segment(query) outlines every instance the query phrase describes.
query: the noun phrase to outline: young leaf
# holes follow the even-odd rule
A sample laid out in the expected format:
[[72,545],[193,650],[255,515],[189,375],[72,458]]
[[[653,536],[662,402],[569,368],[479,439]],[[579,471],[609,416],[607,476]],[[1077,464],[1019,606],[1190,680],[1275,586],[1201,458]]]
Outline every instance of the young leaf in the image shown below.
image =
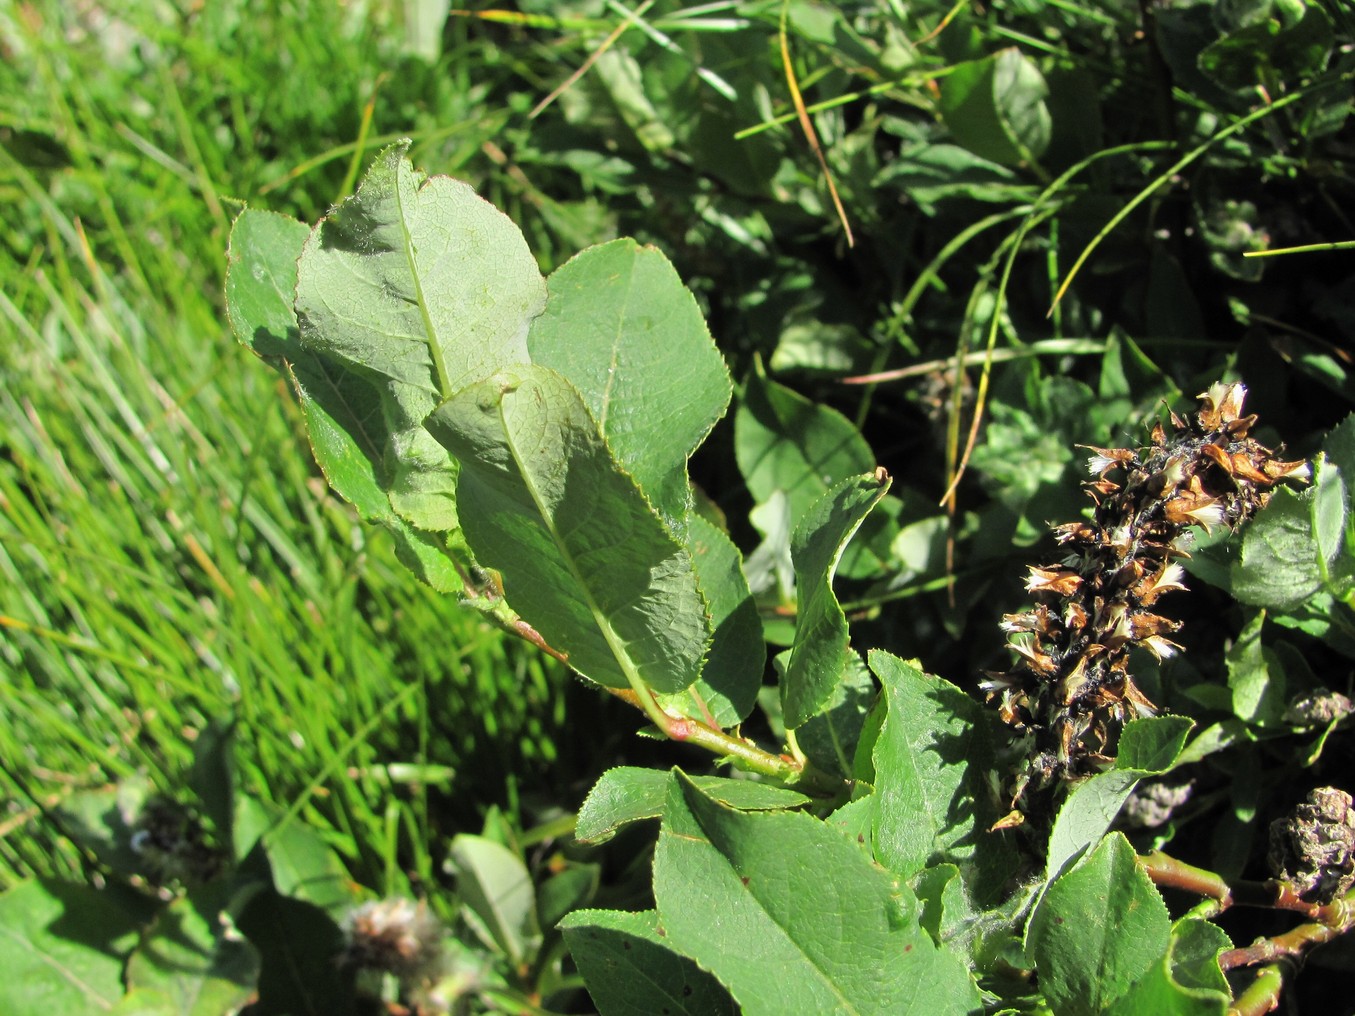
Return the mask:
[[848,649],[849,636],[846,618],[832,590],[832,581],[843,550],[869,511],[885,494],[891,482],[882,471],[842,481],[816,502],[803,517],[792,538],[792,557],[795,563],[798,604],[795,640],[781,685],[785,725],[794,730],[817,713],[830,698],[840,678]]
[[1259,726],[1277,726],[1282,724],[1287,703],[1283,668],[1262,643],[1262,633],[1267,614],[1263,609],[1254,615],[1225,654],[1233,713],[1241,719]]
[[382,524],[392,532],[401,560],[426,582],[442,592],[458,591],[462,584],[444,543],[434,534],[416,529],[395,513],[389,498],[395,464],[386,460],[392,438],[378,389],[365,377],[303,346],[293,302],[297,281],[297,262],[310,231],[304,224],[272,213],[246,209],[236,220],[231,231],[226,292],[228,315],[236,338],[284,375],[297,395],[314,457],[330,486],[356,509],[364,520]]
[[[609,839],[624,823],[660,817],[668,792],[670,779],[668,772],[638,767],[616,767],[603,774],[589,793],[580,809],[574,836],[584,842],[599,843]],[[711,776],[696,776],[691,781],[706,795],[729,806],[746,810],[792,809],[809,803],[809,798],[795,791],[769,784]]]
[[628,475],[619,468],[577,392],[562,376],[545,368],[531,365],[500,373],[462,390],[432,413],[427,428],[463,463],[458,492],[468,541],[481,562],[502,572],[506,600],[581,674],[603,685],[625,688],[641,683],[666,694],[683,690],[699,676],[712,632],[689,553],[672,535]]
[[874,469],[874,453],[853,424],[836,410],[810,402],[801,395],[768,379],[759,369],[748,377],[735,419],[735,451],[739,468],[756,503],[764,504],[779,490],[788,497],[791,522],[796,525],[808,508],[838,482]]
[[982,775],[992,767],[992,751],[985,735],[983,707],[957,688],[887,653],[873,650],[868,662],[885,689],[886,715],[873,752],[875,779],[873,834],[875,856],[888,869],[908,879],[928,865],[947,861],[970,869],[969,889],[981,902],[992,902],[1017,865],[1016,854],[1003,834],[988,831],[999,816],[987,798]]
[[[709,652],[700,678],[688,690],[662,704],[686,715],[704,720],[707,711],[718,727],[729,727],[741,722],[751,712],[762,684],[766,660],[766,644],[758,611],[743,573],[739,551],[725,533],[700,516],[692,514],[686,523],[687,543],[696,572],[697,583],[708,607],[713,634]],[[693,701],[693,693],[700,696],[700,703]]]
[[657,926],[657,915],[652,911],[634,913],[604,910],[589,910],[570,913],[559,925],[600,1016],[651,1016],[656,1012],[684,1016],[734,1016],[740,1011],[720,983],[690,959],[671,951]]
[[1218,961],[1219,953],[1233,946],[1227,935],[1215,925],[1201,919],[1183,918],[1172,925],[1170,945],[1165,955],[1134,983],[1130,990],[1105,1011],[1109,1016],[1142,1016],[1146,1014],[1169,1013],[1173,1016],[1224,1016],[1233,997]]
[[276,810],[251,797],[238,797],[233,824],[236,856],[242,858],[258,847],[267,861],[274,889],[280,894],[321,908],[337,921],[345,914],[355,901],[355,885],[334,850],[316,830],[295,820],[278,826]]
[[945,123],[956,140],[980,157],[1002,165],[1017,166],[1038,159],[1048,145],[1051,133],[1051,118],[1044,101],[1049,90],[1037,66],[1013,46],[980,60],[960,64],[942,80],[940,109]]
[[1137,865],[1132,846],[1118,833],[1108,836],[1091,855],[1052,884],[1031,921],[1029,943],[1040,974],[1040,987],[1054,1011],[1063,1016],[1093,1016],[1104,1013],[1131,991],[1167,953],[1171,938],[1171,923],[1165,904],[1146,874]]
[[943,1016],[982,1012],[979,994],[963,962],[935,946],[919,923],[921,908],[913,892],[884,873],[852,842],[810,815],[795,813],[749,814],[731,810],[703,795],[689,779],[673,773],[654,865],[654,891],[665,942],[714,974],[728,988],[747,1016],[782,1016],[786,1013],[909,1013]]
[[387,148],[376,160],[357,191],[314,228],[300,255],[295,303],[303,346],[374,382],[381,394],[381,411],[390,436],[385,455],[394,461],[390,498],[397,512],[418,528],[440,531],[456,528],[454,463],[420,426],[435,406],[469,383],[480,380],[503,366],[527,362],[526,335],[528,324],[545,306],[545,284],[517,226],[462,182],[415,172],[406,157],[408,141]]
[[460,834],[453,838],[450,854],[450,863],[457,877],[457,890],[463,904],[475,919],[475,925],[488,944],[497,948],[516,966],[532,958],[540,941],[540,931],[537,924],[535,891],[530,873],[519,856],[501,844],[479,836]]
[[1337,467],[1320,458],[1315,465],[1314,486],[1298,494],[1286,488],[1276,489],[1269,503],[1248,528],[1243,541],[1240,561],[1234,565],[1231,577],[1233,594],[1244,603],[1277,609],[1294,608],[1323,589],[1329,580],[1329,569],[1341,546],[1347,520],[1347,498],[1344,479]]
[[532,321],[527,337],[532,362],[555,370],[575,384],[615,457],[663,516],[673,524],[685,517],[689,498],[686,461],[725,411],[732,391],[728,371],[692,295],[665,256],[658,250],[625,238],[584,250],[552,273],[547,282],[549,294],[544,313]]
[[[865,664],[856,652],[850,650],[844,657],[842,672],[822,710],[795,731],[798,746],[813,765],[824,772],[838,774],[844,779],[860,778],[854,768],[859,743],[868,718],[878,698],[878,689]],[[778,657],[778,662],[789,657],[788,652]]]

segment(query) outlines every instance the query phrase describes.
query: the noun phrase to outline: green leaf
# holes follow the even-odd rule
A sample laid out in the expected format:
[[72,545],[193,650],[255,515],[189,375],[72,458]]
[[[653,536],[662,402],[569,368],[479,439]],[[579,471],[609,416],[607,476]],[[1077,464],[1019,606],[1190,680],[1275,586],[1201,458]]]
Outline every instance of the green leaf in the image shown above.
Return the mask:
[[969,868],[968,889],[980,901],[993,902],[1019,860],[1006,835],[988,832],[999,816],[985,788],[984,775],[993,768],[993,751],[985,735],[983,707],[959,689],[886,652],[872,651],[868,662],[885,689],[886,715],[873,752],[875,779],[873,837],[875,856],[888,869],[908,879],[932,864],[949,862]]
[[[604,773],[595,784],[580,809],[574,836],[584,842],[599,843],[611,838],[622,825],[635,821],[660,817],[669,791],[669,772],[635,767],[616,767]],[[797,792],[773,785],[713,776],[697,776],[691,780],[706,795],[729,806],[745,810],[791,809],[809,803],[809,798]]]
[[756,503],[764,504],[779,490],[789,499],[789,517],[795,525],[814,502],[843,480],[873,470],[875,463],[873,452],[852,423],[834,409],[813,403],[790,389],[767,379],[758,367],[747,379],[741,402],[735,416],[735,452],[739,468]]
[[1171,922],[1164,903],[1146,874],[1137,865],[1133,849],[1121,834],[1110,834],[1088,858],[1054,882],[1032,919],[1029,941],[1039,972],[1041,990],[1058,1016],[1093,1016],[1104,1012],[1127,995],[1166,956],[1171,940]]
[[563,867],[538,886],[536,905],[539,925],[543,929],[553,928],[569,913],[586,905],[597,895],[602,869],[600,864],[565,862]]
[[212,720],[200,734],[194,745],[193,764],[189,777],[189,784],[201,803],[203,813],[212,823],[221,843],[228,845],[233,842],[231,829],[234,813],[235,777],[233,736],[235,723],[234,718],[224,719],[218,718]]
[[1283,669],[1263,645],[1261,637],[1267,613],[1263,610],[1257,612],[1245,626],[1225,655],[1233,713],[1241,719],[1262,727],[1282,725],[1287,702]]
[[[795,731],[796,741],[800,749],[813,765],[823,771],[838,774],[844,779],[853,779],[858,746],[868,718],[878,697],[878,688],[868,669],[857,653],[849,651],[844,658],[842,672],[822,710]],[[778,661],[789,656],[788,652],[778,657]]]
[[52,1016],[56,1013],[92,1013],[106,1011],[123,996],[123,960],[137,942],[138,929],[152,917],[154,904],[130,890],[119,887],[103,890],[43,880],[23,883],[0,895],[0,1009],[8,1016]]
[[335,959],[345,947],[344,935],[336,921],[322,909],[266,888],[251,897],[236,921],[240,930],[257,949],[262,963],[259,979],[259,996],[268,1000],[268,1013],[322,1013],[326,1016],[357,1016],[359,999],[355,987],[352,967],[336,965]]
[[728,988],[747,1016],[782,1016],[786,1013],[976,1014],[982,1011],[979,995],[964,963],[936,947],[919,923],[921,908],[913,892],[884,873],[852,842],[810,815],[795,813],[745,813],[731,810],[703,795],[690,780],[674,772],[654,864],[654,891],[665,942],[714,974]]
[[1243,603],[1277,609],[1299,607],[1308,598],[1324,589],[1331,557],[1339,547],[1345,520],[1344,484],[1337,469],[1317,463],[1313,488],[1297,494],[1285,487],[1275,491],[1270,501],[1245,531],[1240,559],[1233,567],[1231,577],[1232,593]]
[[666,694],[686,689],[700,674],[712,632],[688,550],[674,538],[631,479],[615,462],[578,394],[563,376],[530,364],[466,388],[438,408],[428,421],[429,430],[463,462],[458,492],[468,541],[481,562],[501,571],[507,602],[583,675],[609,687],[628,687],[637,681]]
[[231,232],[226,290],[228,315],[237,338],[285,376],[298,397],[313,454],[330,486],[356,509],[365,521],[382,523],[392,532],[400,558],[424,581],[443,592],[458,591],[463,584],[445,546],[435,535],[415,529],[394,512],[389,496],[397,463],[387,460],[392,437],[378,388],[366,377],[302,345],[293,300],[298,274],[297,262],[310,231],[307,226],[279,215],[247,209],[236,219]]
[[227,906],[227,886],[220,884],[199,888],[171,902],[160,914],[129,959],[126,974],[128,989],[159,992],[174,1003],[167,1011],[185,1016],[219,1016],[223,1013],[236,1012],[256,994],[261,960],[253,946],[236,935],[229,935],[217,915]]
[[1218,953],[1233,946],[1227,935],[1215,925],[1203,920],[1184,918],[1172,926],[1170,945],[1165,955],[1118,1000],[1104,1011],[1113,1016],[1154,1016],[1168,1012],[1174,1016],[1224,1016],[1233,997],[1218,961]]
[[356,900],[354,884],[338,856],[317,831],[295,820],[279,825],[277,810],[253,798],[243,797],[237,799],[234,821],[235,855],[243,858],[258,846],[267,860],[274,887],[278,893],[320,907],[338,921]]
[[[663,698],[663,705],[702,720],[707,710],[719,728],[730,727],[744,720],[752,710],[762,684],[766,661],[766,645],[762,633],[762,622],[742,569],[742,560],[737,548],[725,533],[700,516],[691,515],[687,524],[687,540],[700,590],[706,602],[713,631],[711,644],[701,676],[689,689],[677,696]],[[695,702],[692,694],[699,695],[701,704]]]
[[672,951],[658,929],[655,911],[635,913],[601,910],[571,912],[559,925],[600,1016],[652,1016],[656,1013],[693,1016],[733,1016],[740,1011],[724,988],[693,961]]
[[457,878],[457,892],[463,904],[474,917],[472,924],[491,947],[495,947],[505,955],[515,967],[531,959],[540,945],[540,932],[537,920],[535,888],[527,867],[515,852],[492,840],[469,834],[458,834],[452,841],[449,862]]
[[848,651],[849,635],[847,621],[831,586],[842,551],[868,513],[887,491],[891,481],[882,471],[842,481],[820,498],[805,514],[792,537],[792,558],[795,564],[798,605],[795,640],[781,685],[785,725],[794,730],[825,707],[840,679]]
[[1049,89],[1035,64],[1013,46],[981,60],[960,64],[941,80],[941,111],[944,122],[956,141],[980,157],[1001,165],[1018,166],[1038,160],[1048,145],[1051,134],[1051,119],[1044,101]]
[[1102,838],[1137,783],[1145,775],[1141,770],[1113,769],[1093,776],[1075,787],[1059,810],[1051,831],[1047,855],[1046,878],[1052,880],[1087,849]]
[[314,228],[299,258],[295,307],[303,346],[371,381],[380,393],[380,408],[389,439],[383,453],[391,466],[390,498],[395,511],[418,528],[439,531],[456,528],[455,465],[422,428],[423,421],[441,401],[502,367],[527,361],[526,327],[545,305],[545,284],[517,226],[465,184],[445,177],[426,178],[405,159],[408,141],[387,148],[376,160],[357,191]]
[[1180,716],[1161,715],[1131,720],[1121,733],[1115,767],[1120,770],[1133,769],[1145,774],[1160,774],[1172,769],[1183,750],[1186,740],[1194,725],[1192,720]]
[[675,526],[686,514],[689,497],[686,462],[727,408],[732,389],[728,371],[692,295],[662,252],[626,238],[584,250],[551,274],[547,281],[549,295],[544,313],[531,322],[527,340],[532,362],[558,371],[577,388],[619,464],[628,472],[658,511]]

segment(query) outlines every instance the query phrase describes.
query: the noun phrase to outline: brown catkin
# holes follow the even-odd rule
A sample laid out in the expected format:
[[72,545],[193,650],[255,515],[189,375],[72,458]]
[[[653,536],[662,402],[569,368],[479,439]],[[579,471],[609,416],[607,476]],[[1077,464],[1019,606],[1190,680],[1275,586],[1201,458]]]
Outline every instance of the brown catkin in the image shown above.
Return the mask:
[[1137,644],[1162,659],[1180,650],[1171,638],[1182,624],[1157,613],[1159,597],[1182,586],[1189,526],[1237,528],[1266,503],[1275,484],[1286,479],[1307,479],[1307,463],[1282,461],[1249,435],[1256,417],[1241,414],[1246,390],[1240,383],[1217,383],[1200,396],[1201,408],[1185,421],[1174,414],[1153,428],[1149,447],[1136,449],[1090,447],[1088,492],[1095,506],[1090,519],[1053,527],[1065,555],[1056,563],[1031,568],[1027,587],[1034,605],[1003,620],[1016,661],[1009,671],[988,673],[981,686],[1006,723],[1022,734],[1021,762],[1008,790],[1014,807],[1029,787],[1043,789],[1058,781],[1075,781],[1111,766],[1121,730],[1128,720],[1156,712],[1129,672],[1130,650]]

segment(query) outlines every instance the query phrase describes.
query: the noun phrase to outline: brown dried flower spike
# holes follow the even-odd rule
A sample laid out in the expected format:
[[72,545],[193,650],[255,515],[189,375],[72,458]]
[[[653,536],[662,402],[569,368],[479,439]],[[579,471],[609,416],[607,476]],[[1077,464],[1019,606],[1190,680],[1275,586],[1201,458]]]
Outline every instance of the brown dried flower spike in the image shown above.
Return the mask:
[[1092,519],[1054,527],[1056,539],[1069,553],[1056,564],[1032,568],[1027,585],[1034,608],[1005,617],[1003,624],[1018,660],[1010,671],[989,674],[981,686],[997,704],[1003,720],[1026,735],[1026,760],[1011,789],[1014,803],[1032,781],[1041,788],[1057,779],[1078,780],[1110,766],[1122,727],[1130,718],[1152,715],[1156,709],[1136,685],[1128,669],[1130,649],[1137,644],[1164,659],[1180,649],[1170,638],[1181,624],[1151,611],[1162,594],[1182,588],[1187,527],[1239,526],[1265,504],[1274,485],[1284,479],[1307,479],[1307,463],[1281,461],[1249,435],[1256,417],[1242,415],[1244,385],[1217,383],[1201,396],[1201,409],[1188,422],[1170,413],[1170,427],[1154,425],[1150,446],[1142,449],[1091,448],[1088,465],[1094,479],[1085,485],[1095,505]]

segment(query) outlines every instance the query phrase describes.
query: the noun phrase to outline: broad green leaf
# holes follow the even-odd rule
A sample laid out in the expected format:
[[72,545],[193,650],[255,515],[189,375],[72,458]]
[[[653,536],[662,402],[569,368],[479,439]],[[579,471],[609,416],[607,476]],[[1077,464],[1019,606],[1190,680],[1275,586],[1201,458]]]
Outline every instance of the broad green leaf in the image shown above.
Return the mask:
[[1127,996],[1157,964],[1164,962],[1171,940],[1171,922],[1165,905],[1146,874],[1137,865],[1133,849],[1121,834],[1109,835],[1088,858],[1055,881],[1032,919],[1029,941],[1039,972],[1041,990],[1058,1016],[1096,1016]]
[[238,1011],[256,994],[261,960],[254,947],[238,935],[229,935],[217,916],[226,907],[228,887],[218,884],[194,890],[168,904],[131,955],[125,976],[129,990],[141,989],[160,992],[174,1002],[169,1012],[185,1016],[213,1016]]
[[[822,771],[839,775],[845,780],[858,776],[853,770],[858,746],[869,715],[878,697],[878,689],[865,664],[857,653],[850,651],[844,656],[842,672],[822,710],[795,731],[796,741],[800,749],[813,765]],[[778,661],[790,658],[788,652],[778,657]]]
[[1116,769],[1130,769],[1154,775],[1166,772],[1175,765],[1183,750],[1187,738],[1194,725],[1193,720],[1168,714],[1131,720],[1122,731],[1117,752]]
[[588,905],[596,895],[600,883],[602,868],[600,864],[574,862],[564,862],[563,866],[538,886],[536,903],[538,922],[541,929],[552,929],[570,912]]
[[1259,726],[1273,726],[1282,724],[1287,701],[1283,669],[1263,644],[1261,637],[1267,613],[1263,610],[1255,613],[1225,654],[1232,709],[1239,718]]
[[795,729],[819,712],[830,698],[842,674],[848,650],[849,636],[847,621],[831,585],[844,548],[868,513],[887,491],[891,480],[882,471],[842,481],[816,501],[802,518],[792,537],[792,558],[795,564],[798,602],[795,639],[780,689],[786,726]]
[[789,517],[795,525],[809,507],[838,482],[872,470],[875,466],[874,453],[852,423],[834,409],[813,403],[788,388],[768,379],[758,368],[748,377],[735,418],[735,452],[739,468],[756,503],[764,504],[779,490],[789,499]]
[[1047,854],[1046,878],[1053,879],[1088,848],[1102,838],[1138,781],[1146,776],[1158,775],[1172,768],[1181,754],[1193,722],[1183,717],[1159,716],[1133,720],[1122,730],[1116,768],[1095,775],[1075,787],[1065,800],[1056,817],[1050,836]]
[[0,896],[0,1010],[8,1016],[52,1016],[57,1013],[95,1013],[108,1010],[123,996],[123,960],[136,944],[139,928],[153,917],[153,904],[144,897],[120,886],[104,890],[43,880],[21,883]]
[[615,458],[671,525],[685,517],[689,498],[686,462],[725,411],[732,391],[728,371],[692,295],[662,252],[624,239],[586,249],[551,274],[547,281],[549,295],[544,312],[531,323],[527,340],[532,362],[553,369],[570,380],[582,396]]
[[540,942],[540,931],[537,923],[535,890],[530,873],[521,859],[515,852],[492,840],[468,834],[458,834],[452,841],[449,860],[457,879],[457,892],[463,904],[475,919],[471,924],[487,939],[486,944],[498,948],[516,967],[532,958]]
[[[1322,589],[1327,575],[1327,561],[1322,555],[1314,521],[1314,510],[1320,502],[1324,509],[1325,525],[1330,525],[1331,495],[1315,487],[1297,494],[1287,488],[1277,489],[1264,510],[1260,512],[1245,532],[1240,559],[1231,570],[1232,593],[1243,603],[1278,609],[1297,607]],[[1318,470],[1317,483],[1330,485],[1342,483],[1335,470]]]
[[919,923],[921,908],[913,892],[884,873],[852,842],[810,815],[795,813],[743,813],[710,800],[680,773],[673,774],[654,864],[655,900],[666,943],[714,974],[728,988],[747,1016],[782,1016],[786,1013],[976,1014],[982,1011],[979,995],[963,961],[936,947]]
[[1045,103],[1048,87],[1035,64],[1014,46],[980,60],[960,64],[941,80],[941,111],[943,119],[955,140],[980,157],[1002,165],[1019,166],[1039,159],[1048,145],[1051,133],[1051,118]]
[[233,825],[236,857],[244,857],[257,847],[261,849],[271,873],[273,886],[282,895],[315,905],[338,920],[356,900],[356,887],[336,853],[314,829],[295,820],[279,825],[277,810],[253,798],[242,797],[237,799]]
[[886,868],[909,879],[926,866],[946,862],[966,867],[969,891],[982,902],[993,901],[1019,860],[1005,834],[988,832],[999,815],[985,788],[984,775],[993,768],[993,752],[987,737],[983,707],[955,686],[887,653],[872,651],[869,664],[883,686],[887,712],[873,750],[875,812],[872,829],[875,856]]
[[415,173],[405,155],[410,143],[401,142],[381,152],[354,196],[344,201],[314,228],[299,258],[295,307],[303,346],[371,381],[380,393],[382,418],[389,437],[384,453],[391,475],[390,495],[395,511],[418,528],[439,531],[456,528],[455,465],[421,425],[433,408],[457,391],[505,366],[527,362],[526,329],[545,304],[545,284],[518,228],[461,181]]
[[680,692],[699,677],[712,633],[689,552],[672,535],[628,475],[617,466],[580,396],[565,378],[543,367],[524,366],[468,387],[439,407],[427,422],[431,433],[463,463],[458,491],[467,538],[478,559],[501,572],[507,602],[583,675],[609,687],[629,687],[635,680],[664,693]]
[[571,912],[559,925],[575,962],[583,976],[600,1016],[652,1016],[656,1013],[692,1016],[734,1016],[740,1011],[721,984],[691,960],[672,951],[657,926],[657,915],[653,910],[635,913],[605,910]]
[[[620,826],[631,822],[660,817],[669,791],[670,776],[666,771],[634,767],[616,767],[604,773],[595,784],[580,809],[574,835],[583,842],[600,843],[612,837]],[[745,810],[792,809],[809,803],[809,798],[797,792],[773,785],[713,776],[696,776],[691,781],[707,796],[733,807]]]
[[1224,1016],[1232,999],[1230,988],[1218,962],[1219,953],[1233,946],[1227,935],[1215,925],[1200,919],[1184,918],[1173,925],[1168,952],[1133,984],[1129,991],[1105,1011],[1112,1016],[1152,1016],[1169,1013],[1173,1016]]
[[718,727],[727,728],[743,721],[752,710],[762,684],[766,661],[766,643],[763,638],[761,619],[741,567],[742,560],[737,548],[725,533],[700,516],[690,515],[687,524],[687,540],[700,590],[706,602],[713,631],[709,652],[700,679],[678,696],[664,697],[663,704],[693,718],[704,719],[708,711]]
[[395,513],[388,496],[393,482],[394,463],[386,460],[392,441],[379,390],[369,378],[302,345],[293,300],[298,274],[297,261],[310,231],[304,224],[270,213],[247,209],[236,219],[231,234],[226,290],[228,315],[237,338],[285,376],[299,399],[313,455],[332,488],[356,508],[364,520],[381,523],[392,532],[401,560],[423,580],[442,592],[458,591],[463,585],[441,537],[416,529]]

